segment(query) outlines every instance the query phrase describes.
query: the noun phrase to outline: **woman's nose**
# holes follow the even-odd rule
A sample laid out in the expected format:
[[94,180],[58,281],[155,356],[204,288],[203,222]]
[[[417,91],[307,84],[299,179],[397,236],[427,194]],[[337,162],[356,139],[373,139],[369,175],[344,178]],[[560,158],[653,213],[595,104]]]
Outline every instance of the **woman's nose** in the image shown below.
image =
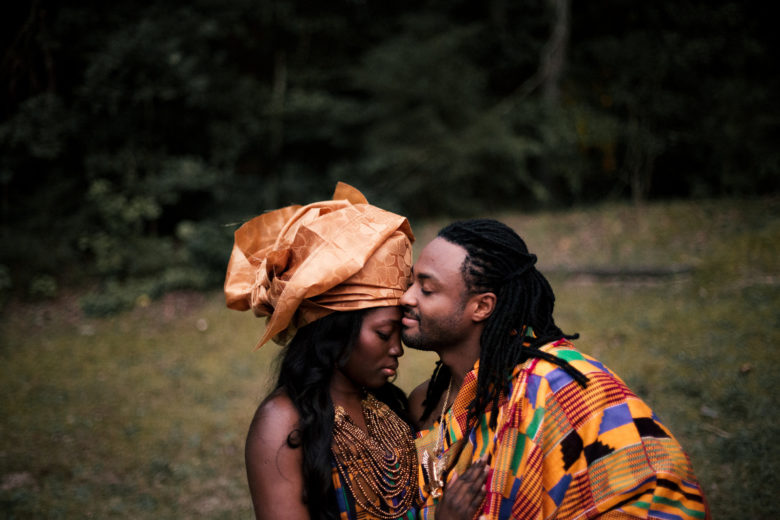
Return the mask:
[[389,350],[389,355],[395,357],[399,357],[403,356],[404,351],[399,336],[392,343],[391,341],[391,346]]

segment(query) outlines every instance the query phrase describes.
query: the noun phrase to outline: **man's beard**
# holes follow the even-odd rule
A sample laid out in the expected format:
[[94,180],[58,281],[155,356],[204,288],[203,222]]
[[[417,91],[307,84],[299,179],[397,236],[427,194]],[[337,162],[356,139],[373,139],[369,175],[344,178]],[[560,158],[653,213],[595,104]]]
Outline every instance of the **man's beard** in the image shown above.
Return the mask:
[[[403,344],[408,347],[415,350],[428,351],[432,350],[429,343],[424,336],[421,331],[414,335],[407,334],[407,331],[402,331],[401,336]],[[419,328],[419,321],[418,323],[418,330]]]
[[419,315],[407,310],[403,313],[405,317],[416,320],[417,324],[417,332],[414,336],[404,328],[402,326],[401,337],[403,344],[413,349],[426,351],[430,350],[426,344],[425,337],[422,331],[422,324]]
[[450,345],[457,343],[459,339],[454,331],[456,328],[454,321],[445,320],[445,323],[433,322],[433,327],[428,327],[428,322],[423,320],[420,316],[407,311],[405,315],[416,320],[418,325],[416,333],[412,333],[405,329],[402,329],[401,336],[403,343],[411,349],[423,351],[434,351],[438,352],[442,347],[445,348]]

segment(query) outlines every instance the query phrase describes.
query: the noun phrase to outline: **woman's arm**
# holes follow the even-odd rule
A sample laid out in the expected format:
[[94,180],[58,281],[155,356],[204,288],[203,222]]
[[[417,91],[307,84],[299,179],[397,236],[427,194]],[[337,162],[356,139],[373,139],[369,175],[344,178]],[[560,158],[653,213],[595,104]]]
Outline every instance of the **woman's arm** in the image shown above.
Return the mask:
[[249,487],[257,520],[266,520],[282,518],[293,520],[309,520],[309,513],[303,501],[302,447],[291,448],[287,442],[288,437],[298,426],[299,418],[298,413],[288,396],[278,393],[259,406],[250,426],[246,441],[245,452],[245,460]]

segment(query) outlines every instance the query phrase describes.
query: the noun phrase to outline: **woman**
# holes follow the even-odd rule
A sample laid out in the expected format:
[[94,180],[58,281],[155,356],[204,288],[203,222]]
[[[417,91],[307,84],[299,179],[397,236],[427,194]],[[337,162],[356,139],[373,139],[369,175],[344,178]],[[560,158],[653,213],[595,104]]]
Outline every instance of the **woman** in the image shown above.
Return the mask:
[[[256,217],[237,230],[225,286],[228,307],[269,317],[259,346],[271,339],[285,345],[279,376],[273,392],[260,404],[247,435],[246,458],[248,479],[257,518],[415,519],[418,496],[416,453],[411,429],[406,421],[406,398],[388,379],[394,376],[402,350],[400,342],[400,311],[397,304],[410,278],[412,232],[405,218],[369,205],[360,192],[339,182],[332,201],[289,207]],[[484,470],[477,464],[449,487],[437,512],[439,518],[472,517],[483,496]]]

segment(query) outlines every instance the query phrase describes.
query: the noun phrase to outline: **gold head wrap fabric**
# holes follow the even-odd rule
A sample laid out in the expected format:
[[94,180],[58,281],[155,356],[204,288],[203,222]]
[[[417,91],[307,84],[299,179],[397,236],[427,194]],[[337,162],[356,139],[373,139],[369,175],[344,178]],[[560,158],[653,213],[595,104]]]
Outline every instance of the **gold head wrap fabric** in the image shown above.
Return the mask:
[[357,189],[339,181],[332,200],[314,203],[304,206],[294,205],[263,214],[245,223],[235,232],[233,248],[224,285],[227,307],[236,310],[252,310],[256,316],[267,316],[266,331],[258,343],[257,349],[272,338],[282,344],[290,339],[295,330],[332,312],[397,305],[411,276],[413,232],[406,218],[371,205]]

